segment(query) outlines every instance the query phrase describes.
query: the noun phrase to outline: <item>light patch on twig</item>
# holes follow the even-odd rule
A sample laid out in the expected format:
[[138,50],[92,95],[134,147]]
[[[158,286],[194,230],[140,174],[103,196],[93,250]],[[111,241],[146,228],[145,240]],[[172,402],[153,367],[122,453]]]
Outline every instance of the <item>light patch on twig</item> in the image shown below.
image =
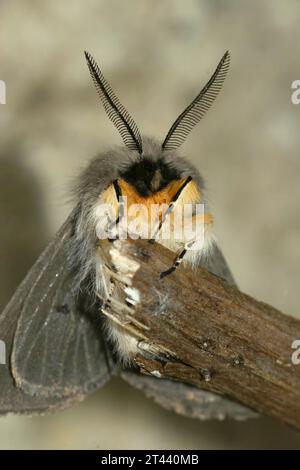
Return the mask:
[[115,246],[110,249],[110,254],[112,261],[112,262],[116,269],[119,274],[124,274],[126,277],[133,278],[134,275],[140,267],[140,264],[136,261],[126,256],[122,255],[119,249]]
[[124,290],[127,296],[126,299],[127,302],[132,305],[135,306],[139,303],[140,303],[140,294],[138,290],[138,289],[131,287],[126,287]]

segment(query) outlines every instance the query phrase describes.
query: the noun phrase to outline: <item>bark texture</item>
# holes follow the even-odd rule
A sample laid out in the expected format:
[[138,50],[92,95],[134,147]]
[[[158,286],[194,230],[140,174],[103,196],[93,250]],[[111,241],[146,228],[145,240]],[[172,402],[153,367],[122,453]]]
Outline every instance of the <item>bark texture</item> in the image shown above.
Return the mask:
[[283,422],[300,429],[300,366],[292,364],[292,343],[300,337],[300,322],[276,309],[245,294],[202,268],[195,270],[183,265],[174,273],[160,280],[160,274],[173,264],[174,254],[160,245],[141,240],[103,242],[100,249],[106,261],[105,274],[111,295],[103,308],[103,313],[121,325],[125,330],[139,339],[140,353],[136,355],[135,361],[142,373],[165,379],[172,379],[229,397],[259,412],[276,418]]

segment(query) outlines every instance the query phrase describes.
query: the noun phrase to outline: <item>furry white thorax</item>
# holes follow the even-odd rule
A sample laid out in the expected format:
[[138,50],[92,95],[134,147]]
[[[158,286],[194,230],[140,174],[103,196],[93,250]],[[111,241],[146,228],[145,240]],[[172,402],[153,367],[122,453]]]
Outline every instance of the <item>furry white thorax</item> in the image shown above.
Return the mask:
[[[115,347],[116,351],[123,363],[127,364],[131,362],[132,358],[138,351],[138,340],[125,332],[121,327],[111,320],[107,318],[107,327],[108,335]],[[190,265],[192,269],[197,267],[203,258],[209,256],[214,243],[214,236],[210,227],[202,233],[203,241],[198,249],[189,249],[184,256],[183,263]],[[184,230],[182,233],[182,239],[174,239],[174,225],[173,224],[168,237],[162,237],[161,231],[156,241],[177,254],[181,252],[191,240],[186,237]],[[105,297],[109,296],[110,294],[102,283],[104,283],[103,266],[99,255],[96,260],[96,289]],[[92,211],[92,218],[95,228],[100,222],[103,227],[103,211],[101,211],[101,204],[106,201],[103,193]],[[136,292],[127,293],[132,299],[132,306],[140,300]],[[178,199],[176,206],[174,208],[173,213],[180,210],[180,206],[184,203],[184,192],[182,198]],[[105,227],[109,224],[109,220],[105,220]],[[143,221],[147,225],[147,219]]]
[[[139,341],[135,338],[124,331],[121,327],[111,320],[107,319],[106,324],[108,336],[115,348],[115,350],[123,364],[128,365],[131,363],[134,356],[139,350]],[[185,255],[183,263],[190,265],[192,269],[196,268],[199,264],[201,260],[209,255],[214,243],[214,234],[210,232],[205,235],[204,243],[201,250],[189,250]],[[159,239],[156,241],[177,254],[184,246],[187,240],[180,242],[172,240],[163,240]],[[101,262],[98,258],[97,262],[96,279],[97,288],[103,292],[103,278]],[[137,292],[127,292],[133,300],[132,304],[138,303],[139,299]],[[106,292],[106,296],[110,293]]]

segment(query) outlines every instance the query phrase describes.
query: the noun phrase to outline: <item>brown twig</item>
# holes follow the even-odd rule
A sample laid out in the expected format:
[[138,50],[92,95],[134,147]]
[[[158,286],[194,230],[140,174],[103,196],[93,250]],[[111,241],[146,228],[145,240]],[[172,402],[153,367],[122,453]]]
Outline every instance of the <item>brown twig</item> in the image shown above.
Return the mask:
[[[107,314],[140,340],[141,352],[134,358],[142,373],[175,380],[227,396],[261,413],[271,416],[300,429],[300,366],[292,364],[292,344],[295,339],[300,339],[300,321],[283,314],[271,306],[256,300],[203,269],[192,270],[188,267],[181,266],[177,271],[161,280],[158,275],[172,264],[174,254],[160,245],[141,240],[103,243],[101,249],[111,270],[117,271],[118,303],[112,302],[105,308]],[[127,302],[131,291],[138,300],[133,307]],[[130,269],[126,273],[126,266],[130,264]],[[127,285],[127,294],[123,291]]]

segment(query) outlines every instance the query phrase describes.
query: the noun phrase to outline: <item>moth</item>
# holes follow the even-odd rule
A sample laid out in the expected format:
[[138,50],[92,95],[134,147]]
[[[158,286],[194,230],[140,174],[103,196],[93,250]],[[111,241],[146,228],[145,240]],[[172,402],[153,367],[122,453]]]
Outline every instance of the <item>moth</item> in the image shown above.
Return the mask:
[[[168,208],[153,237],[160,243],[166,244],[176,255],[175,264],[163,275],[175,275],[181,261],[194,265],[201,264],[215,274],[234,284],[234,280],[222,254],[209,230],[203,248],[189,253],[187,246],[190,240],[160,240],[159,234],[166,217],[187,202],[193,205],[200,201],[205,202],[205,188],[203,179],[196,168],[187,160],[179,156],[178,149],[191,131],[209,109],[222,88],[230,64],[230,55],[228,50],[221,59],[214,73],[200,92],[172,124],[163,142],[141,136],[136,123],[119,100],[91,55],[85,52],[88,68],[107,115],[119,132],[124,144],[114,150],[104,151],[88,165],[81,175],[76,186],[74,208],[62,227],[28,273],[0,317],[0,339],[5,343],[7,350],[7,364],[0,366],[0,413],[37,413],[65,407],[104,385],[112,376],[120,371],[118,363],[124,361],[130,364],[130,359],[137,347],[137,342],[112,324],[106,324],[100,309],[101,305],[97,293],[102,289],[101,262],[97,248],[99,241],[95,228],[99,222],[99,204],[109,202],[119,208],[120,198],[126,196],[130,204],[137,203],[165,202]],[[191,386],[140,375],[127,368],[121,372],[123,378],[165,407],[193,417],[206,418],[230,416],[240,418],[248,414],[243,407],[211,393],[198,390]],[[211,225],[212,217],[206,224]]]

